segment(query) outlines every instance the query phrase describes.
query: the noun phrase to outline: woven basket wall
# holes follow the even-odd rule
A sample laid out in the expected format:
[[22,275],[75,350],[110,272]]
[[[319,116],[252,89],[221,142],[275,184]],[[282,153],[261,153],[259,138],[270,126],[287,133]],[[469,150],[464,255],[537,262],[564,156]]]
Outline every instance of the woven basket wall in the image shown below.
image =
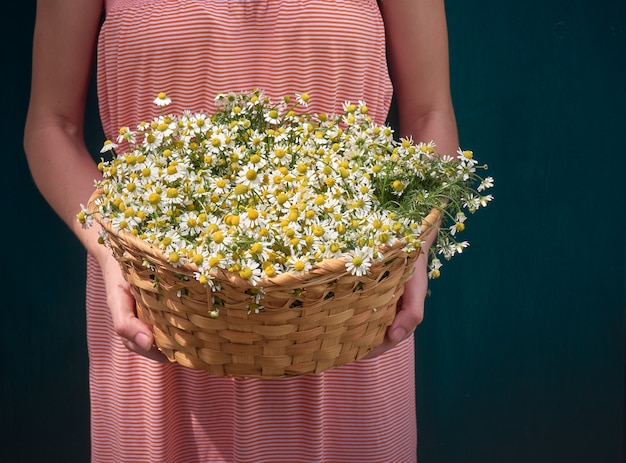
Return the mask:
[[[249,310],[250,295],[245,292],[255,287],[238,275],[224,271],[217,275],[223,288],[217,294],[222,301],[217,307],[212,302],[213,292],[194,278],[195,266],[189,265],[173,268],[159,249],[126,232],[115,233],[96,213],[94,217],[107,233],[110,245],[136,300],[138,317],[152,326],[157,347],[173,362],[221,376],[280,377],[316,373],[360,359],[383,340],[387,328],[394,319],[397,299],[402,295],[404,283],[411,274],[418,251],[409,255],[398,247],[385,249],[384,261],[373,263],[370,274],[358,277],[346,273],[344,259],[330,259],[316,265],[303,275],[283,274],[268,280],[262,280],[256,287],[262,286],[265,294],[262,300],[263,310],[257,313]],[[438,215],[434,210],[424,223],[435,223]],[[89,206],[92,211],[96,210],[94,193]],[[212,318],[211,311],[219,308],[219,314]],[[150,269],[143,264],[146,260],[153,264]]]

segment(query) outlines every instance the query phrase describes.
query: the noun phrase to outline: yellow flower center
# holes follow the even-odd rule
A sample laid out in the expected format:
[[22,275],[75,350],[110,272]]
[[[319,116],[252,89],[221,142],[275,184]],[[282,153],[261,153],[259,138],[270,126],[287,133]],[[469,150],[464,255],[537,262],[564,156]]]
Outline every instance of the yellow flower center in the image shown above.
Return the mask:
[[254,243],[250,248],[250,253],[256,255],[257,255],[263,252],[264,246],[263,248],[263,244],[259,243]]
[[216,231],[212,236],[214,242],[218,244],[221,244],[224,240],[224,236],[222,232],[220,231]]
[[324,235],[325,231],[323,227],[319,225],[317,225],[313,227],[313,232],[314,236],[318,237],[322,237]]
[[239,271],[239,275],[244,279],[250,279],[253,275],[253,271],[248,267],[244,267]]
[[297,211],[293,210],[289,212],[288,217],[287,217],[289,221],[293,222],[297,221],[299,217],[299,213]]
[[281,205],[285,203],[288,199],[288,195],[286,193],[282,192],[278,194],[278,195],[276,198],[279,205]]
[[247,211],[248,218],[251,220],[255,220],[258,218],[259,214],[257,210],[252,208],[249,208]]
[[239,184],[235,186],[234,190],[234,194],[237,196],[241,196],[246,194],[249,190],[248,186],[241,184]]

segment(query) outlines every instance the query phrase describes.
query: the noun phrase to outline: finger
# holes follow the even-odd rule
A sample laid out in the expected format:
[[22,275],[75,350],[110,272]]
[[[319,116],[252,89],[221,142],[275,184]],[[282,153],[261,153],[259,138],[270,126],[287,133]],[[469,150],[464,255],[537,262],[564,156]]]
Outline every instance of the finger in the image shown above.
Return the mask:
[[112,310],[115,331],[121,338],[126,348],[140,355],[165,363],[169,362],[166,356],[158,350],[154,344],[154,338],[150,326],[137,318],[133,309],[135,302],[131,296],[131,300],[126,300],[122,306]]
[[366,359],[373,358],[396,346],[398,344],[412,335],[412,334],[423,319],[423,303],[409,308],[405,299],[401,298],[398,302],[398,308],[394,320],[387,330],[386,335],[382,343],[371,350],[364,358]]
[[149,349],[145,349],[145,347],[139,345],[134,342],[129,340],[125,338],[121,338],[124,345],[127,349],[150,359],[157,361],[161,363],[170,363],[169,359],[153,344]]
[[390,342],[395,345],[405,339],[414,332],[417,326],[422,322],[424,310],[423,305],[423,301],[419,300],[413,300],[406,298],[402,298],[400,308],[397,312],[395,317],[392,323],[388,329],[387,336]]
[[386,335],[383,341],[380,345],[373,348],[364,358],[367,359],[375,357],[390,349],[411,335],[419,324],[423,321],[424,315],[424,300],[427,292],[428,280],[426,269],[427,260],[423,254],[416,262],[413,276],[405,283],[403,295],[399,298],[395,316],[392,324],[388,327]]
[[107,301],[111,313],[114,330],[120,337],[126,348],[143,356],[165,363],[169,362],[166,356],[157,349],[154,344],[154,338],[150,326],[138,319],[135,310],[135,300],[130,291],[129,285],[122,277],[118,266],[116,262],[115,265],[108,266],[104,272],[107,289]]
[[424,316],[424,303],[428,286],[428,277],[426,271],[425,261],[418,259],[413,276],[406,282],[403,294],[399,301],[396,315],[388,330],[388,336],[392,342],[398,343],[410,335],[423,320]]
[[395,346],[395,344],[390,341],[387,336],[386,336],[383,342],[379,345],[371,349],[369,353],[364,356],[363,359],[370,359],[378,356]]

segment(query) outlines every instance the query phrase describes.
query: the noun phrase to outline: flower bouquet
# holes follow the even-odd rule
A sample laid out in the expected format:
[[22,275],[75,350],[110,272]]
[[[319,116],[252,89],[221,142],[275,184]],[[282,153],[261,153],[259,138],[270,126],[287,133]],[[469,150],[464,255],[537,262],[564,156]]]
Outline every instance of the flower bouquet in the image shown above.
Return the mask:
[[220,375],[278,377],[320,372],[361,358],[382,341],[395,313],[395,306],[428,234],[436,233],[429,257],[429,277],[439,277],[442,258],[449,259],[469,244],[455,239],[465,226],[466,215],[486,205],[493,197],[481,193],[493,185],[492,177],[480,178],[472,152],[459,150],[456,157],[437,155],[434,143],[416,143],[409,139],[395,139],[392,128],[373,124],[364,101],[343,103],[343,114],[307,114],[308,95],[302,94],[272,102],[260,89],[248,93],[218,94],[214,114],[186,111],[181,114],[167,114],[164,109],[171,100],[161,92],[154,101],[161,111],[152,121],[139,123],[135,128],[122,127],[116,141],[107,140],[101,151],[111,158],[98,164],[103,174],[88,205],[82,206],[78,218],[87,228],[96,220],[102,227],[101,238],[117,259],[136,299],[138,316],[153,327],[156,345],[171,361]]

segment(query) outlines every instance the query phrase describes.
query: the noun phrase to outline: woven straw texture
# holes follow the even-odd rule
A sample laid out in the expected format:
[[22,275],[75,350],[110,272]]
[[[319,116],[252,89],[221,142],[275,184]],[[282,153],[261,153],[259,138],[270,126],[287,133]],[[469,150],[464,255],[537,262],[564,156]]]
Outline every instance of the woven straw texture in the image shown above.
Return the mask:
[[[398,246],[384,249],[384,261],[375,262],[366,276],[347,274],[344,259],[329,259],[317,264],[309,271],[301,275],[286,273],[262,281],[255,286],[233,273],[221,270],[216,276],[223,288],[216,294],[195,279],[193,263],[173,268],[161,250],[129,233],[116,231],[96,213],[93,217],[104,229],[114,256],[118,262],[136,300],[138,317],[153,327],[156,346],[172,361],[193,369],[201,369],[220,376],[282,377],[316,373],[363,358],[371,349],[382,342],[387,328],[394,319],[396,304],[403,291],[404,282],[410,277],[419,251],[408,254]],[[262,311],[256,313],[248,308],[251,298],[247,290],[263,287]],[[431,231],[440,216],[434,209],[424,221],[423,235]],[[101,192],[95,191],[89,203],[90,211],[97,211],[96,201]],[[212,299],[216,295],[223,301],[217,307]],[[216,317],[210,315],[213,308],[220,311]],[[153,264],[147,268],[146,260]]]

